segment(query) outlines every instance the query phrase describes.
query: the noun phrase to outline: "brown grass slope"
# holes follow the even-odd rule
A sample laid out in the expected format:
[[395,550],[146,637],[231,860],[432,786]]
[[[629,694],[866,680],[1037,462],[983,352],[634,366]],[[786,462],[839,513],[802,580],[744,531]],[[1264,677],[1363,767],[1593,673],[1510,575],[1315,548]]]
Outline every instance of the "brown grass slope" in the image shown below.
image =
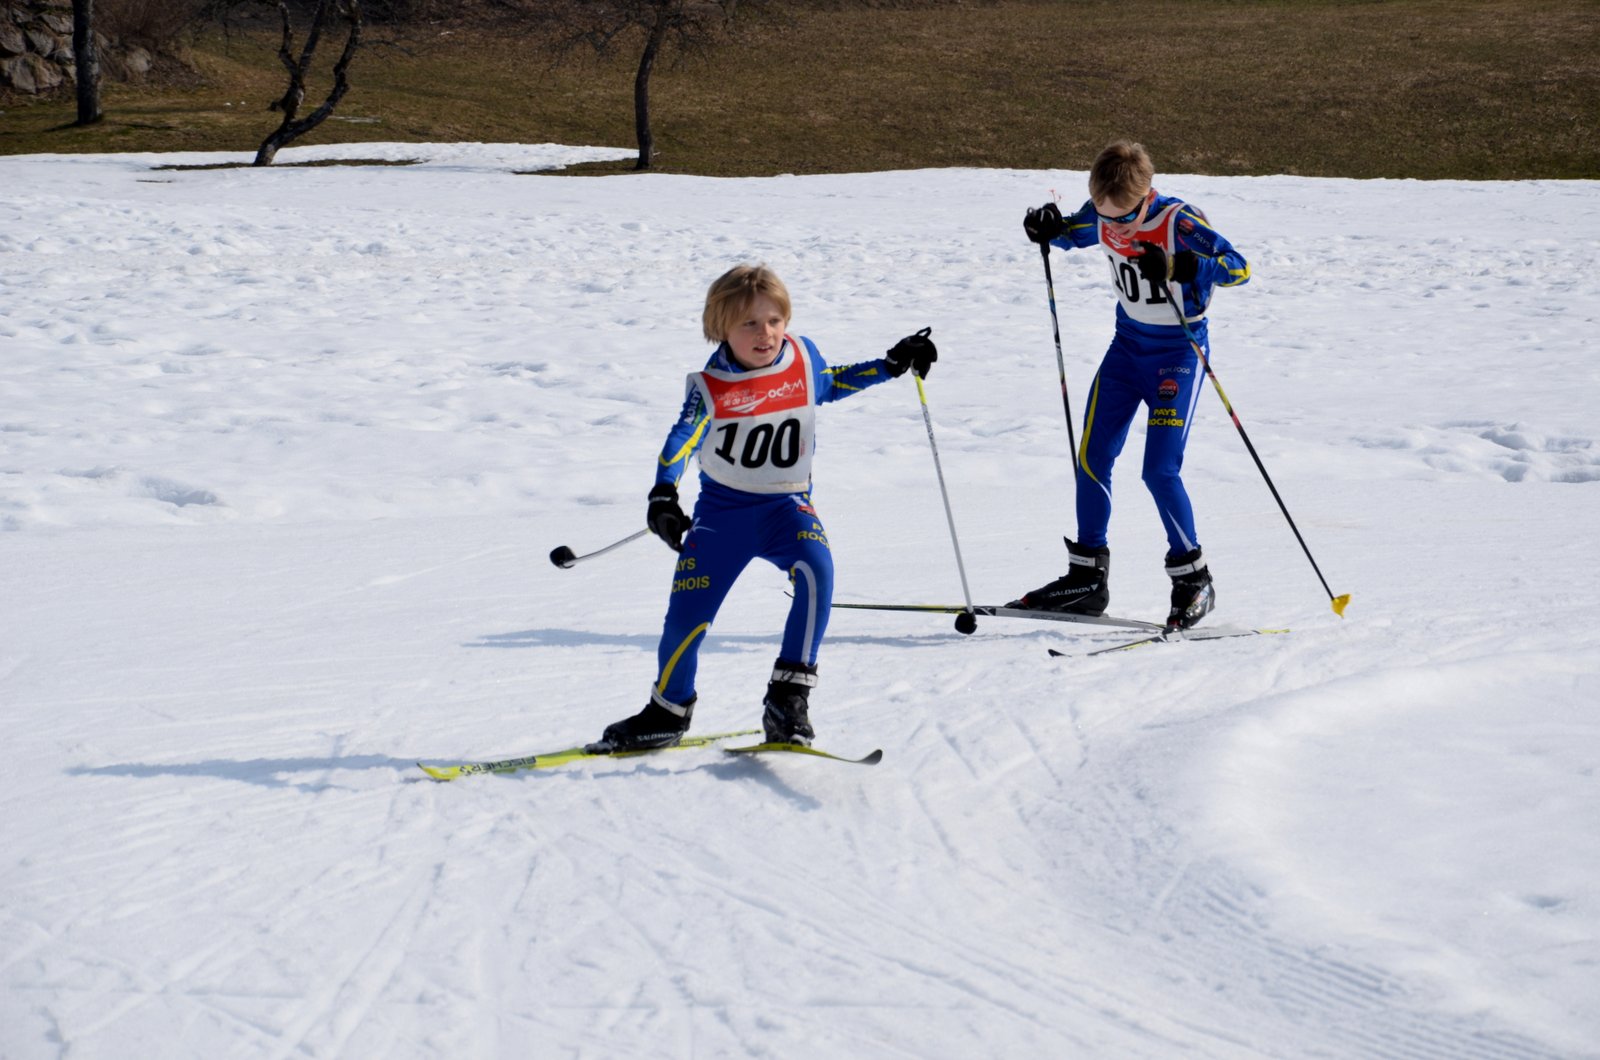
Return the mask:
[[[1132,135],[1149,145],[1163,170],[1226,174],[1495,179],[1600,177],[1600,4],[1592,0],[998,0],[962,6],[800,8],[747,29],[707,56],[666,62],[653,83],[657,171],[732,176],[956,166],[1081,169],[1112,136]],[[556,66],[534,40],[504,28],[435,24],[374,27],[369,35],[403,44],[364,51],[353,69],[354,87],[335,117],[302,143],[381,141],[498,141],[633,145],[631,55],[607,62],[579,54]],[[253,150],[276,123],[265,104],[283,90],[271,33],[203,37],[193,50],[202,84],[107,87],[104,125],[73,129],[71,99],[0,101],[0,153],[155,150]],[[590,168],[620,173],[631,163]]]

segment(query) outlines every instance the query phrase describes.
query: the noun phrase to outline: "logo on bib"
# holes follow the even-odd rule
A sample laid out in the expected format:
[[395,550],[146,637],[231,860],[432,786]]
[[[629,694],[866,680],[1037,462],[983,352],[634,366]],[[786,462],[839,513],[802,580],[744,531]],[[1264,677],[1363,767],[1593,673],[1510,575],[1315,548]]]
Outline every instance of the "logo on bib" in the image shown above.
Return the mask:
[[783,370],[753,378],[720,379],[709,372],[701,373],[715,405],[715,415],[720,418],[740,417],[771,414],[805,406],[808,402],[807,367],[803,358],[795,356]]
[[[804,403],[805,387],[801,380],[791,380],[769,387],[757,386],[739,387],[716,395],[718,413],[722,415],[750,415],[759,410],[770,411],[781,411]],[[771,402],[770,408],[763,408]]]
[[1174,379],[1168,378],[1161,381],[1158,387],[1158,393],[1161,399],[1165,401],[1170,401],[1176,398],[1179,392],[1179,383]]

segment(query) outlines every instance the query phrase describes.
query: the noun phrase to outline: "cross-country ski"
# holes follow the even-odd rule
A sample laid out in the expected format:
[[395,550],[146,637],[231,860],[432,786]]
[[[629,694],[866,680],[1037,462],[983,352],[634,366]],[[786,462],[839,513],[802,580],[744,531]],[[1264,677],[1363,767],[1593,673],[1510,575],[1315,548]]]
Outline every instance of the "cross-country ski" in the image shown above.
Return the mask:
[[1101,615],[1087,615],[1068,612],[997,605],[975,605],[970,609],[963,605],[947,604],[906,604],[843,602],[835,601],[832,608],[877,611],[890,611],[935,614],[972,614],[983,617],[995,617],[1091,625],[1133,629],[1161,630],[1162,623],[1144,620]]
[[850,764],[875,765],[883,759],[883,752],[880,748],[860,757],[847,757],[807,745],[785,742],[765,742],[753,745],[722,748],[727,753],[741,755],[752,755],[772,753],[789,753],[819,757]]
[[506,775],[527,770],[548,769],[587,759],[634,757],[659,751],[690,749],[707,746],[722,741],[754,734],[760,730],[739,730],[725,733],[682,737],[676,743],[656,748],[615,751],[598,749],[592,744],[554,752],[487,761],[432,765],[420,762],[418,766],[433,780],[448,781],[468,776],[491,774]]
[[1063,657],[1079,654],[1090,656],[1116,653],[1159,644],[1192,641],[1204,641],[1264,635],[1287,634],[1290,630],[1283,628],[1243,628],[1223,626],[1164,631],[1154,635],[1080,653],[1071,652],[1054,648],[1047,649],[1049,656]]

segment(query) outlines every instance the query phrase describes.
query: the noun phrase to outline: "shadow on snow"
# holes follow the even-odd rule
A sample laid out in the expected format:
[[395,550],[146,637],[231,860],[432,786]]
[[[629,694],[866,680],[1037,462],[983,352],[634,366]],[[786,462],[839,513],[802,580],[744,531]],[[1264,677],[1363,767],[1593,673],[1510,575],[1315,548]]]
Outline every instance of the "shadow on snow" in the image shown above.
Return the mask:
[[318,757],[234,760],[216,759],[203,761],[154,764],[130,763],[90,767],[70,767],[64,772],[77,776],[118,776],[144,779],[167,776],[192,777],[213,777],[273,788],[294,789],[313,793],[341,787],[325,777],[312,782],[289,779],[286,774],[375,769],[416,770],[416,761],[379,755],[353,755],[344,757],[322,758]]
[[[653,651],[659,644],[659,633],[617,634],[578,630],[545,628],[484,635],[462,646],[470,648],[510,648],[601,646],[630,647]],[[848,644],[899,648],[941,646],[967,637],[952,632],[911,636],[827,635],[826,642],[830,645]],[[781,639],[781,628],[763,635],[708,633],[702,652],[739,652],[751,647],[775,647]]]

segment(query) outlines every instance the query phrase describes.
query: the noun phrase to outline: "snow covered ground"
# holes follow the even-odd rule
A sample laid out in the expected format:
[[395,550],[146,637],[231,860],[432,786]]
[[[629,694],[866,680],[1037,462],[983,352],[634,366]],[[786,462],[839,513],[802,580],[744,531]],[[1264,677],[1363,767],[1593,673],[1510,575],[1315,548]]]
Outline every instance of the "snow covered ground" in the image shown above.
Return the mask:
[[[1347,1057],[1600,1057],[1600,630],[1597,600],[1600,186],[1590,182],[1461,183],[1159,176],[1159,189],[1195,200],[1253,262],[1253,283],[1216,296],[1214,367],[1334,591],[1354,596],[1339,620],[1214,394],[1205,394],[1186,472],[1220,593],[1215,623],[1293,627],[1293,633],[1087,657],[1120,633],[994,618],[962,638],[944,617],[836,611],[813,704],[821,747],[887,753],[877,768],[698,750],[436,785],[413,763],[551,751],[585,741],[645,701],[674,556],[650,538],[563,572],[545,558],[560,543],[586,553],[640,528],[655,455],[695,366],[704,286],[738,260],[770,262],[795,294],[795,324],[835,363],[868,358],[927,324],[942,352],[926,390],[974,598],[997,604],[1062,572],[1073,504],[1041,262],[1018,220],[1053,190],[1080,202],[1082,173],[954,170],[723,181],[667,175],[572,179],[525,172],[628,151],[516,145],[364,146],[282,154],[425,159],[397,168],[156,169],[219,156],[0,157],[0,1057]],[[836,551],[839,601],[959,602],[961,590],[915,388],[904,380],[821,410],[816,499]],[[754,726],[787,601],[778,571],[752,568],[733,593],[703,655],[697,730]],[[1135,428],[1112,521],[1113,612],[1158,619],[1165,613],[1164,542],[1138,472]],[[1075,416],[1110,330],[1112,307],[1098,254],[1052,257]]]

